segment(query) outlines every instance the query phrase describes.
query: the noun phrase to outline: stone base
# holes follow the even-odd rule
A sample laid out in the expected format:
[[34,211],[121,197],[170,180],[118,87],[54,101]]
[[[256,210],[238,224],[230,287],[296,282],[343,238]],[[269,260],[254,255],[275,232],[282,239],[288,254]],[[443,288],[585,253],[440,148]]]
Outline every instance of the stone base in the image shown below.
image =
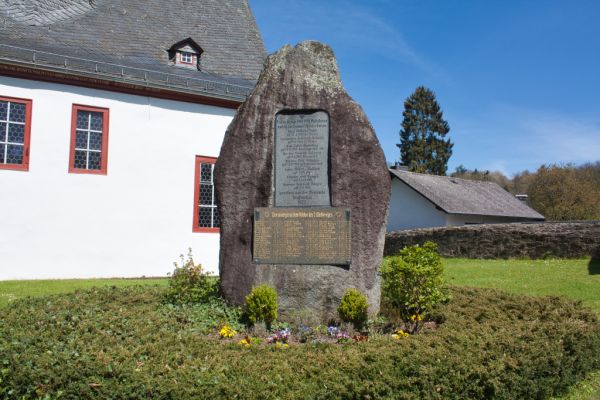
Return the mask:
[[380,283],[378,277],[370,287],[356,287],[351,280],[351,276],[348,270],[338,266],[312,265],[257,265],[254,286],[266,282],[278,290],[279,312],[281,320],[294,320],[298,318],[298,314],[305,310],[310,310],[319,324],[339,319],[337,310],[346,289],[355,288],[367,296],[369,304],[369,315],[374,316],[378,313],[380,302]]

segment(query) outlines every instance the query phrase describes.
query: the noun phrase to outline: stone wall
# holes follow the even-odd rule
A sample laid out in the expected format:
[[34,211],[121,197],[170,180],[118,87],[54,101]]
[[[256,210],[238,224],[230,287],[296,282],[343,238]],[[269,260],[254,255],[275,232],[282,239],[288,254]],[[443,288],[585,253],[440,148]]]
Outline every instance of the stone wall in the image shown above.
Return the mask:
[[593,255],[600,256],[600,221],[585,221],[581,222],[512,223],[506,224],[471,225],[467,226],[418,229],[392,232],[386,235],[384,255],[392,255],[407,245],[421,244],[428,240],[438,243],[440,254],[446,257],[487,258],[526,258],[537,259],[547,257],[570,258],[578,258]]

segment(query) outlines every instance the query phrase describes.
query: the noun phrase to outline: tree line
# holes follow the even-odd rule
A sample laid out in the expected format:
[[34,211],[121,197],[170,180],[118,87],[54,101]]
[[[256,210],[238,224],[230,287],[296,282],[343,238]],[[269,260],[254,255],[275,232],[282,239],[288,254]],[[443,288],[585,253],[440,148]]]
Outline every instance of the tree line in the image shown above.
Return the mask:
[[[547,220],[600,220],[600,161],[577,166],[572,164],[556,164],[542,165],[537,171],[531,172],[526,170],[516,174],[511,179],[498,171],[490,171],[470,170],[461,165],[450,175],[454,177],[494,182],[513,194],[526,194],[530,206],[545,216]],[[446,175],[448,161],[452,154],[453,143],[447,138],[450,128],[436,99],[433,91],[421,86],[405,100],[399,145],[401,163],[412,172]]]
[[469,170],[462,166],[457,167],[451,176],[460,178],[495,182],[506,190],[514,194],[528,194],[528,204],[543,215],[549,220],[600,220],[600,161],[577,166],[572,164],[556,164],[542,165],[537,171],[531,172],[527,170],[517,173],[511,179],[498,171],[489,171]]

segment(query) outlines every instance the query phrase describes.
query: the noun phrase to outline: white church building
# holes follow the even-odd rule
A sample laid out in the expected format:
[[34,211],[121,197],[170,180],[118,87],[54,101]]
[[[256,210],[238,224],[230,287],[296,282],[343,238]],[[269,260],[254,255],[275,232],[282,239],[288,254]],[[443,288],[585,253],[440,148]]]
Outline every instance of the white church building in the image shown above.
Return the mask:
[[0,4],[0,280],[91,277],[164,276],[173,269],[173,262],[190,247],[196,260],[210,272],[218,273],[219,219],[213,191],[212,170],[226,130],[236,110],[251,91],[260,72],[265,55],[264,46],[247,0],[17,0]]

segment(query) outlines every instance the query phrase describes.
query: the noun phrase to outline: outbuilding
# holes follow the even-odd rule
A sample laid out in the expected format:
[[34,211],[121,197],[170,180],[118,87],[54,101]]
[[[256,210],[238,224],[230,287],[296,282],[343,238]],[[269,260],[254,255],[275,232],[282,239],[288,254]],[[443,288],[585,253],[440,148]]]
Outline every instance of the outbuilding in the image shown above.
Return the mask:
[[434,227],[455,226],[474,224],[503,223],[535,221],[543,221],[545,217],[534,210],[525,203],[493,182],[470,180],[411,172],[395,167],[390,169],[392,180],[392,188],[387,229],[388,232],[400,230]]

